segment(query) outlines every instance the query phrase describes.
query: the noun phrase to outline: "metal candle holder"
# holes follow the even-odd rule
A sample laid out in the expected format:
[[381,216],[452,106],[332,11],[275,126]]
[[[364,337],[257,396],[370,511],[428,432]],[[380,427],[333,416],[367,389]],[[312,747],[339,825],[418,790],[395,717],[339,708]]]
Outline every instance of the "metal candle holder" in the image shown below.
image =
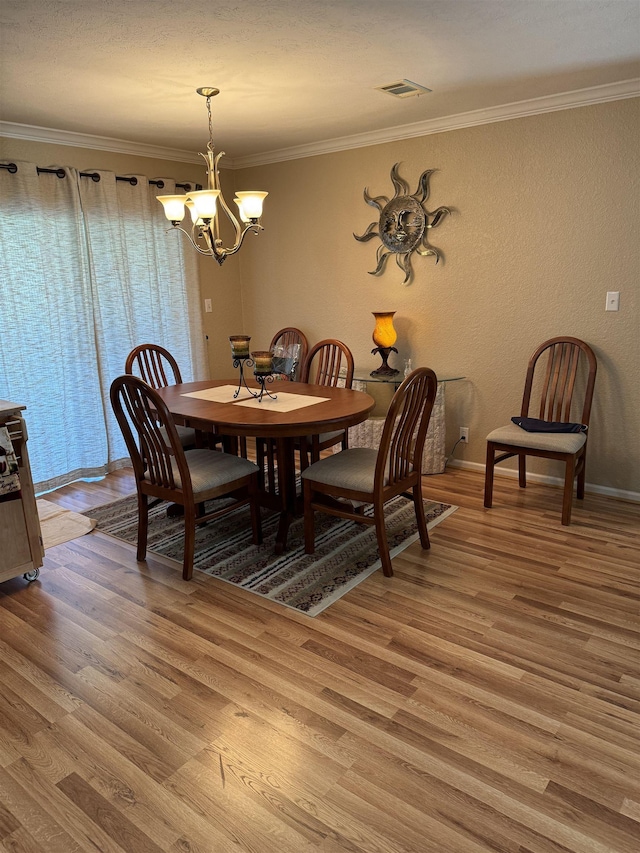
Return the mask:
[[262,372],[259,373],[254,371],[254,377],[260,386],[260,393],[251,395],[258,399],[258,402],[262,402],[262,399],[265,394],[273,400],[277,400],[277,395],[273,394],[266,389],[265,383],[269,382],[270,383],[274,381],[274,376],[273,372],[266,373]]
[[[260,403],[265,394],[274,400],[277,400],[277,396],[269,392],[265,387],[265,383],[274,381],[274,376],[273,371],[257,370],[257,360],[256,356],[261,356],[265,353],[253,353],[249,354],[233,354],[233,367],[239,370],[239,382],[238,387],[233,395],[233,399],[237,399],[243,387],[250,396],[257,399]],[[245,367],[249,368],[254,367],[253,375],[261,389],[257,392],[248,386],[245,376]],[[240,338],[248,342],[249,338],[245,336],[235,336],[231,339],[233,351],[234,341]]]
[[235,400],[239,395],[243,384],[245,388],[252,396],[257,396],[247,385],[244,375],[244,364],[248,367],[254,367],[254,362],[249,355],[245,356],[238,356],[233,358],[233,368],[239,368],[240,373],[239,376],[239,384],[237,389],[232,396]]

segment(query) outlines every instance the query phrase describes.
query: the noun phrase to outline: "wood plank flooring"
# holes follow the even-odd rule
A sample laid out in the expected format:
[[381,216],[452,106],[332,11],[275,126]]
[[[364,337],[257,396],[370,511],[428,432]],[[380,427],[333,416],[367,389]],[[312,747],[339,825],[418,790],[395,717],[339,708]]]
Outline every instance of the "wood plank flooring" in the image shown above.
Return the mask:
[[[154,556],[138,565],[133,548],[97,532],[48,551],[39,581],[29,586],[21,578],[0,584],[0,849],[14,853],[455,853],[636,853],[640,848],[640,505],[587,494],[583,505],[575,501],[571,527],[560,526],[561,491],[535,484],[520,492],[515,481],[496,477],[494,509],[483,509],[481,475],[452,469],[425,479],[425,495],[461,507],[433,531],[430,553],[416,543],[394,560],[395,577],[372,576],[314,620],[200,574],[183,583],[178,565]],[[96,483],[74,484],[46,497],[80,512],[132,492],[131,472],[124,470]]]

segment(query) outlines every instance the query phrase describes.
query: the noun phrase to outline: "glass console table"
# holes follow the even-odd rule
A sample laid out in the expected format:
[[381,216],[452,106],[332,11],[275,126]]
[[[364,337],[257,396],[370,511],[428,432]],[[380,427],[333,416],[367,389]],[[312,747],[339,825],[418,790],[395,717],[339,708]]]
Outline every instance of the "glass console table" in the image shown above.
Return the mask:
[[[354,371],[353,389],[368,392],[377,402],[368,420],[349,429],[349,447],[366,447],[377,448],[380,443],[385,415],[393,394],[404,378],[402,372],[392,376],[371,376],[369,370],[358,369]],[[424,448],[422,474],[440,473],[444,471],[446,462],[445,445],[445,387],[447,383],[464,379],[464,376],[446,376],[438,377],[438,390],[431,417]]]

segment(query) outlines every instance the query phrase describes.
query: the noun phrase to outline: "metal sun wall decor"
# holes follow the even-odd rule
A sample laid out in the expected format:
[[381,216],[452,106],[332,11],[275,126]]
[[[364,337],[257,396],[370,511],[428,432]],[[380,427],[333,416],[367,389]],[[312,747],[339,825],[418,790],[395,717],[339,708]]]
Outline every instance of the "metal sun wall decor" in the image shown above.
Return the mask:
[[420,177],[415,194],[409,194],[409,185],[398,173],[399,162],[392,166],[390,176],[395,189],[395,195],[390,200],[385,196],[372,197],[365,188],[364,195],[365,202],[381,211],[378,222],[372,222],[361,236],[354,234],[356,241],[365,242],[378,236],[382,242],[377,251],[377,268],[368,274],[375,275],[379,274],[384,270],[387,259],[391,254],[395,254],[397,264],[405,273],[403,284],[407,284],[412,276],[411,256],[414,251],[423,256],[433,255],[438,263],[442,253],[428,242],[428,231],[438,225],[446,214],[451,213],[449,207],[439,207],[431,213],[423,206],[429,196],[429,179],[435,169],[425,170]]

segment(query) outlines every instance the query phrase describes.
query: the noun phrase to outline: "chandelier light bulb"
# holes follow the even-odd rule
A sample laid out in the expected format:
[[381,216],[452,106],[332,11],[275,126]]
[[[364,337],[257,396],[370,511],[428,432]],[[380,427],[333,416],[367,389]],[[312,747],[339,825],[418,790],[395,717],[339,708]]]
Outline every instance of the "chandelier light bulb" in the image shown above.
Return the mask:
[[243,223],[249,223],[250,219],[244,212],[241,199],[234,197],[234,201],[238,207],[239,211],[239,216]]
[[189,198],[185,202],[185,206],[189,212],[191,220],[193,224],[199,227],[205,224],[203,220],[199,217],[197,212],[195,206],[194,202]]
[[216,205],[217,199],[220,194],[220,190],[213,189],[190,192],[189,197],[193,204],[198,217],[204,220],[210,220],[214,218],[216,214]]
[[161,202],[163,206],[166,218],[173,223],[183,221],[185,214],[185,195],[167,195],[165,196],[157,196],[157,200]]
[[249,221],[259,219],[262,214],[263,200],[269,194],[266,192],[248,191],[236,192],[236,196],[239,201],[239,205],[241,212]]

